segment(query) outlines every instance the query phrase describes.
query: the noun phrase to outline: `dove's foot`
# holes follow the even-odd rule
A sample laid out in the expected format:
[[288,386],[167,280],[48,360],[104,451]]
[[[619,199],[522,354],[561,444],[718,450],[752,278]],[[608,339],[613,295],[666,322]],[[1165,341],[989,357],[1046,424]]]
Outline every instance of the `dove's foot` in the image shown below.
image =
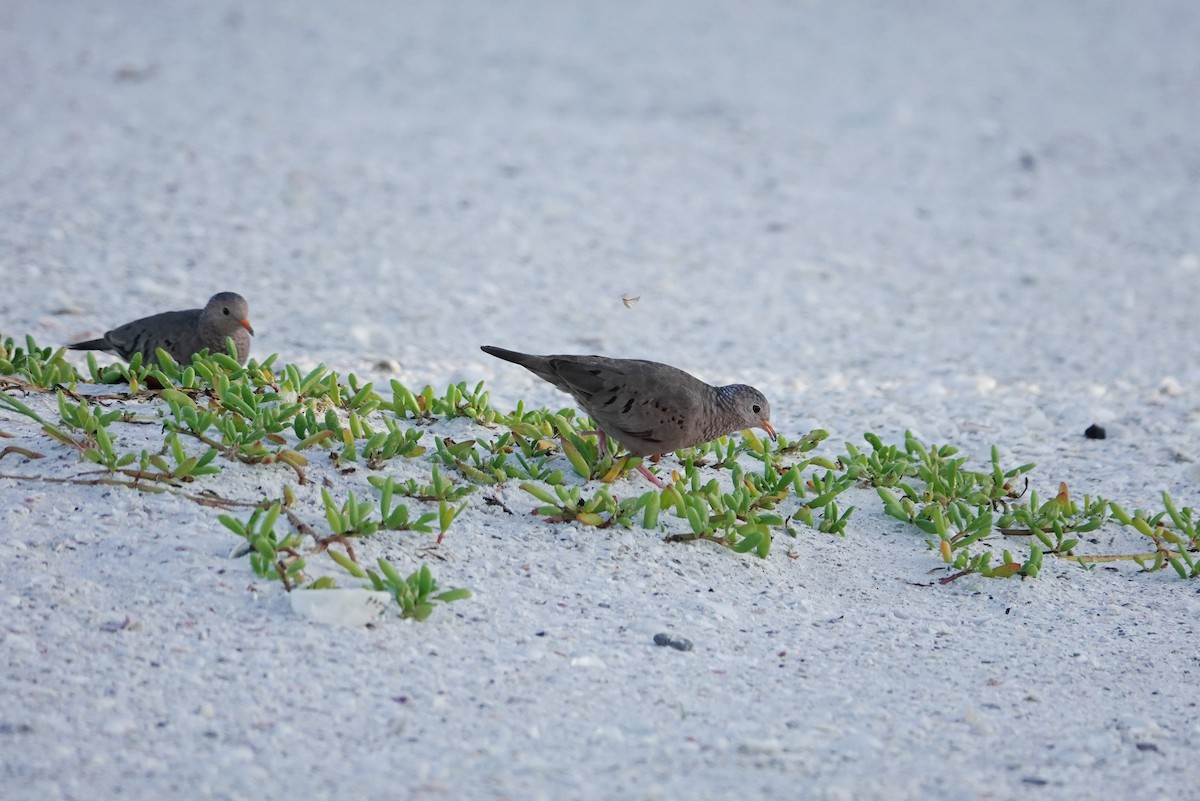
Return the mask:
[[659,488],[665,488],[665,485],[643,465],[638,465],[637,470],[643,474],[652,484]]

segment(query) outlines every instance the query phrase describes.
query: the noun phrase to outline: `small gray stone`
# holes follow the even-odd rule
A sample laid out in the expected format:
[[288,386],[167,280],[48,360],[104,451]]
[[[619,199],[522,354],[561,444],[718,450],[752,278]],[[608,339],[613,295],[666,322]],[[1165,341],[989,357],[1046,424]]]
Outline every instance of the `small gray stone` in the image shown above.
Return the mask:
[[654,635],[653,642],[658,646],[662,647],[669,646],[679,651],[689,651],[693,649],[693,644],[691,640],[676,635],[671,633],[659,633]]

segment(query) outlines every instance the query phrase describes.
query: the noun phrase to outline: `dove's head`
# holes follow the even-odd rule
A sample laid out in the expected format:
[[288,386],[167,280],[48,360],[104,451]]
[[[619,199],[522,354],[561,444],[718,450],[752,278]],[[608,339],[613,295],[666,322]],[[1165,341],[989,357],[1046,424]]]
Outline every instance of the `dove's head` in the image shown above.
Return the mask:
[[764,395],[754,387],[740,384],[721,387],[719,391],[724,397],[725,403],[734,416],[735,430],[757,427],[763,429],[775,440],[777,434],[770,422],[770,405]]
[[244,329],[252,335],[254,332],[248,318],[248,302],[240,295],[233,292],[221,292],[210,298],[202,313],[202,323],[212,326],[217,332],[227,335],[232,335],[239,327]]

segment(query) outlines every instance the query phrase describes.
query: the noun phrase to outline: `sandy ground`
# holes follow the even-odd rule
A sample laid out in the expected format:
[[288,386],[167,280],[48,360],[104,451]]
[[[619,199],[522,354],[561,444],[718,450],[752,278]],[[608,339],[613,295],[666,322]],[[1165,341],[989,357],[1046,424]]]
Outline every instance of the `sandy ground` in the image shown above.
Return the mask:
[[[412,385],[487,380],[497,406],[568,401],[526,373],[480,354],[477,345],[657,358],[716,382],[748,381],[768,393],[780,431],[830,430],[829,453],[867,431],[958,444],[980,464],[995,442],[1009,463],[1038,462],[1035,483],[1152,507],[1165,489],[1182,505],[1197,505],[1200,405],[1195,309],[1200,280],[1200,6],[1192,2],[634,3],[254,3],[47,3],[20,0],[0,6],[0,331],[67,343],[152,311],[200,305],[214,290],[235,289],[250,298],[257,354]],[[939,562],[912,530],[886,517],[865,490],[844,540],[813,532],[779,540],[768,560],[664,542],[653,531],[585,531],[474,503],[430,562],[441,581],[476,593],[418,625],[389,617],[371,628],[331,629],[296,617],[279,585],[256,579],[211,511],[179,499],[0,479],[0,795],[6,798],[651,798],[1184,798],[1195,792],[1200,734],[1197,588],[1173,576],[1051,562],[1037,580],[935,582]],[[279,492],[288,472],[229,466],[210,486],[237,498]],[[379,535],[369,547],[410,568],[426,552],[419,537]],[[57,449],[45,463],[0,462],[5,472],[76,474],[84,467]],[[696,643],[691,653],[653,646],[652,635],[669,629]],[[22,420],[0,412],[0,428],[44,447]],[[1118,553],[1131,541],[1105,528],[1093,548]],[[338,493],[367,485],[328,471]],[[529,501],[511,487],[499,497],[518,511]],[[1089,423],[1106,425],[1108,440],[1084,440]]]

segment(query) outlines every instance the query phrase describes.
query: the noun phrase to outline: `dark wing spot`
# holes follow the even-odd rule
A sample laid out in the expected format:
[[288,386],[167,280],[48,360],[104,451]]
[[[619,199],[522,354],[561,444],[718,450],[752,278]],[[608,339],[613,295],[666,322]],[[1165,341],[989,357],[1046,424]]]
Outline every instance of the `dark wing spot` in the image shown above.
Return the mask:
[[600,375],[602,371],[599,369],[592,369],[587,371],[593,375]]
[[624,406],[622,412],[628,414],[634,403],[634,399],[630,398]]
[[609,392],[614,393],[618,393],[621,389],[620,385],[610,387]]
[[604,402],[603,405],[606,406],[610,405],[617,400],[617,396],[615,393],[611,398]]

